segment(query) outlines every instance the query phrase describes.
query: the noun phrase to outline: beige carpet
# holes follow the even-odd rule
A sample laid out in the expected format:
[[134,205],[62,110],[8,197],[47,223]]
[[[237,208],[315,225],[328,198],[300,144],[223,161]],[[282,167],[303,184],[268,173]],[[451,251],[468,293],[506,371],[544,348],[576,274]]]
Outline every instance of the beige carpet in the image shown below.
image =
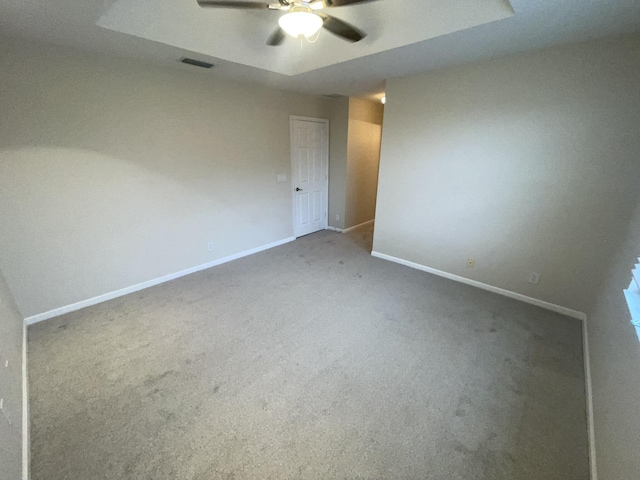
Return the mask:
[[369,256],[370,231],[347,234],[321,232],[277,248],[30,327],[29,348],[32,426],[32,480],[81,479],[397,479],[588,480],[588,461],[581,331],[581,322]]

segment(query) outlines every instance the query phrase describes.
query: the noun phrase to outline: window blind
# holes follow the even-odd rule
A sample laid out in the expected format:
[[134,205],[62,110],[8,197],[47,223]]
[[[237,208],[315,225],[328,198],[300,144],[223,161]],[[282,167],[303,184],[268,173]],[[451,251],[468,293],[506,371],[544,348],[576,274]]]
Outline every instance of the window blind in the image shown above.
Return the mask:
[[640,342],[640,258],[638,258],[638,262],[632,271],[632,280],[628,289],[624,290],[625,296],[631,316],[631,322],[634,326]]

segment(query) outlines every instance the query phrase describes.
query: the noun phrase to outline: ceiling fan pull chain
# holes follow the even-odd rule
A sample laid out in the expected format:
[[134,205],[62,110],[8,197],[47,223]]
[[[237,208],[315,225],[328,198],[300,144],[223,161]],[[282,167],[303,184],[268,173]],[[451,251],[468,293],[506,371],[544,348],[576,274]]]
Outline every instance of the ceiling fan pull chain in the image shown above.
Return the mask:
[[320,30],[311,36],[306,38],[308,43],[315,43],[318,39],[320,35]]

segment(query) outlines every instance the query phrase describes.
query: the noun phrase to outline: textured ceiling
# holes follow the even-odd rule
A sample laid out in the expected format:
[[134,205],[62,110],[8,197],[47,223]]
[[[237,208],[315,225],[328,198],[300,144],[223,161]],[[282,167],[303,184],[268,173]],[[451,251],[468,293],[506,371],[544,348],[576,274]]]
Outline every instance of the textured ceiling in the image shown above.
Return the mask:
[[[198,53],[184,47],[177,47],[138,36],[125,34],[98,26],[98,22],[104,21],[115,4],[113,0],[58,0],[45,2],[41,0],[1,0],[0,5],[0,35],[7,37],[6,41],[28,39],[97,53],[124,57],[207,76],[214,81],[223,78],[239,81],[258,83],[282,89],[314,94],[360,95],[382,91],[387,78],[403,76],[511,53],[543,48],[560,44],[590,40],[602,37],[640,32],[640,0],[511,0],[514,16],[404,46],[352,59],[297,75],[285,75],[243,64],[240,58],[223,52],[225,57]],[[181,56],[190,56],[216,64],[216,68],[205,70],[179,63]],[[373,4],[408,5],[408,0],[379,0],[366,6],[341,7],[357,12],[361,8],[374,13]],[[397,36],[399,27],[392,30],[384,23],[380,34],[369,25],[372,40],[378,35]],[[239,30],[224,41],[229,45],[244,42],[245,32]],[[267,22],[264,32],[255,32],[256,42],[261,46],[271,30]],[[189,10],[200,11],[193,0],[174,0]],[[332,38],[338,43],[333,43],[328,54],[333,54],[349,45]],[[366,27],[369,20],[349,18],[354,23]],[[139,0],[152,11],[157,1]],[[134,17],[133,21],[145,21]]]

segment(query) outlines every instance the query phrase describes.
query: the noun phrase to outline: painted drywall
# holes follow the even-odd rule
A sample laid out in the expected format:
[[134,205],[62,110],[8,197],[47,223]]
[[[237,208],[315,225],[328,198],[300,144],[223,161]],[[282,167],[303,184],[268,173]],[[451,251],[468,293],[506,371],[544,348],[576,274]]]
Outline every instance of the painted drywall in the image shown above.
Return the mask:
[[349,120],[355,120],[377,125],[382,126],[384,118],[384,105],[379,100],[369,97],[365,98],[353,97],[349,97]]
[[277,183],[277,173],[291,173],[289,115],[326,118],[329,100],[216,79],[215,68],[208,75],[194,75],[189,65],[182,72],[140,65],[127,60],[94,56],[49,46],[7,41],[0,44],[0,111],[0,264],[24,317],[44,312],[293,236],[291,182]]
[[374,219],[375,211],[383,116],[383,105],[378,102],[352,97],[349,101],[349,119],[347,157],[347,176],[345,206],[345,228],[349,228]]
[[640,203],[638,203],[633,220],[625,236],[624,241],[614,256],[609,257],[610,267],[591,307],[587,310],[591,367],[597,467],[599,479],[634,480],[638,478],[640,470],[640,457],[637,450],[640,440],[640,344],[630,321],[630,316],[622,291],[629,286],[632,268],[640,255]]
[[333,227],[340,229],[345,228],[345,204],[346,200],[345,196],[347,181],[347,160],[349,117],[349,97],[340,97],[330,101],[329,105],[330,127],[329,202],[329,215],[328,224]]
[[[597,291],[609,257],[613,255],[625,233],[640,183],[640,88],[640,36],[631,36],[520,54],[423,75],[388,80],[387,85],[374,245],[376,251],[583,312]],[[538,286],[527,282],[530,271],[542,274]],[[475,268],[466,268],[467,258],[475,258]]]
[[22,478],[22,390],[23,332],[23,319],[19,312],[2,272],[0,270],[0,396],[3,400],[3,407],[0,416],[0,471],[2,479],[15,480]]
[[383,106],[378,102],[352,97],[333,100],[330,107],[331,126],[330,131],[331,142],[330,153],[329,225],[339,229],[346,229],[374,219],[375,215],[378,169],[380,154],[381,133],[383,117]]

